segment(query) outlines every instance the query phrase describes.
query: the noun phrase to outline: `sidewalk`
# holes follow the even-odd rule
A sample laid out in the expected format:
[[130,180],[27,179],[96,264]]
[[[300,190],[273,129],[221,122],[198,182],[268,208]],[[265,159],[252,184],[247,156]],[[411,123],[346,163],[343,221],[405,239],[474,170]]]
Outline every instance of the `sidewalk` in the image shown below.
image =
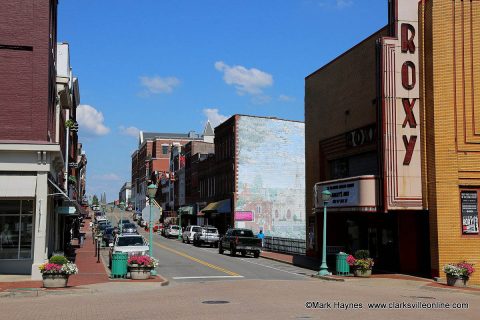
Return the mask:
[[[75,262],[79,270],[78,274],[69,277],[67,288],[96,284],[105,283],[112,281],[119,282],[128,282],[132,283],[143,282],[162,282],[162,285],[167,285],[168,281],[161,276],[157,276],[148,280],[137,280],[133,281],[128,279],[120,279],[110,280],[108,271],[101,258],[99,264],[95,255],[95,245],[92,238],[92,232],[89,225],[91,220],[84,220],[84,226],[80,231],[85,233],[85,238],[83,246],[81,248],[77,240],[74,243],[75,251],[76,255]],[[27,280],[30,277],[11,275],[0,275],[0,292],[16,289],[29,289],[42,288],[44,282]],[[104,251],[109,249],[102,248],[100,255]]]
[[[470,285],[467,287],[455,287],[447,286],[445,279],[440,279],[438,282],[432,279],[419,277],[403,274],[397,274],[393,273],[391,274],[386,273],[382,274],[374,274],[369,278],[360,278],[345,276],[339,276],[333,275],[320,278],[325,280],[346,281],[354,280],[357,281],[369,281],[369,283],[373,283],[375,278],[375,283],[379,283],[382,279],[389,280],[396,280],[409,281],[424,282],[424,286],[434,288],[448,289],[458,291],[466,291],[475,292],[480,294],[480,286]],[[318,258],[299,255],[280,253],[275,252],[263,251],[261,257],[268,259],[293,265],[312,270],[318,270],[321,262]]]

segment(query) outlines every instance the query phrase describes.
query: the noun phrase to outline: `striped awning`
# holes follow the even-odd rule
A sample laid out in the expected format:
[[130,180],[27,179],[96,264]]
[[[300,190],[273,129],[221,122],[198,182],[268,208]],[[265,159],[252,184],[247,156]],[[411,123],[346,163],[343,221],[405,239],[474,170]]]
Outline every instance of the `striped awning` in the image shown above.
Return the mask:
[[201,211],[198,215],[199,216],[204,216],[206,212],[207,213],[227,213],[231,212],[230,203],[230,199],[227,199],[216,202],[213,202],[209,204],[204,208]]

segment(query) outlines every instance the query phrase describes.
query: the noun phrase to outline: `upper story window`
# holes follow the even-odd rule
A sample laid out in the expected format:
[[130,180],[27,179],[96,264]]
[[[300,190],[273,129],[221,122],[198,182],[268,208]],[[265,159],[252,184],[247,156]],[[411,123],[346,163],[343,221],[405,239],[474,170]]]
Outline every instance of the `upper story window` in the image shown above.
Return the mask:
[[168,147],[170,146],[166,145],[162,145],[162,154],[164,155],[168,154]]

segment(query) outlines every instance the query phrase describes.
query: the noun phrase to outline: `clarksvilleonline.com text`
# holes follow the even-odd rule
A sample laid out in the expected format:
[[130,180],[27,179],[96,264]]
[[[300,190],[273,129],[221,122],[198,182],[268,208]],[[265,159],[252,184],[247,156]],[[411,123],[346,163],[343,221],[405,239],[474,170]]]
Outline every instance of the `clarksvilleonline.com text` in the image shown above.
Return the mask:
[[469,309],[469,303],[445,302],[431,302],[433,303],[419,301],[415,302],[397,302],[375,303],[357,303],[337,301],[329,301],[325,302],[315,301],[307,301],[304,306],[308,309],[329,309],[348,310],[371,309],[433,309]]

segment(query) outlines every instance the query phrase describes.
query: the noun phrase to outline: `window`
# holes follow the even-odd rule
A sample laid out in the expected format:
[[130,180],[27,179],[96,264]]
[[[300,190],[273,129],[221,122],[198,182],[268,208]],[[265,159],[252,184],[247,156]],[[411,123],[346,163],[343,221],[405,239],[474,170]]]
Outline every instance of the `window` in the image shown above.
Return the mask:
[[162,154],[164,155],[168,154],[168,145],[162,145]]
[[0,259],[31,259],[32,257],[33,220],[33,212],[34,208],[33,204],[33,200],[2,200],[0,203]]

